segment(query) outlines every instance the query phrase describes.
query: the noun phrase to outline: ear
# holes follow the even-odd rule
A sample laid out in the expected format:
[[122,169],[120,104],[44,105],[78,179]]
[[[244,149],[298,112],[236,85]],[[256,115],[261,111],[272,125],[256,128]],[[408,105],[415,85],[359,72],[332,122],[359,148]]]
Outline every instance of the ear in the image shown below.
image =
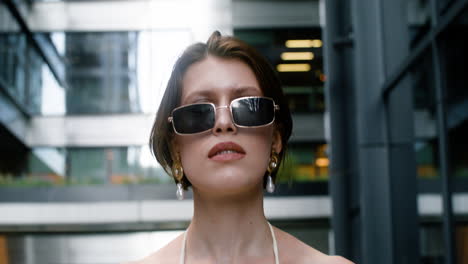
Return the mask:
[[277,153],[280,153],[283,147],[282,145],[281,134],[278,129],[275,129],[273,133],[272,149]]

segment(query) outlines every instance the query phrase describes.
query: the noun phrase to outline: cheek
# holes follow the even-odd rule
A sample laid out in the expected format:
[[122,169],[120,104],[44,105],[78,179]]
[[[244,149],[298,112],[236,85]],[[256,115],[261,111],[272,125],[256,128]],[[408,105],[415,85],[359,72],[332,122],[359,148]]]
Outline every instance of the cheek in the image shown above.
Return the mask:
[[206,171],[205,164],[206,160],[208,159],[207,155],[210,148],[209,145],[209,141],[203,136],[180,136],[177,140],[178,149],[181,161],[185,174],[189,179],[193,183],[190,176],[197,175]]
[[251,129],[244,129],[247,130],[243,133],[246,137],[245,141],[248,145],[249,149],[259,154],[263,153],[263,156],[269,157],[269,154],[272,148],[273,136],[273,129],[270,127],[266,127],[262,128],[258,128],[250,130]]
[[197,159],[198,159],[202,158],[201,151],[203,144],[202,145],[203,140],[195,139],[191,139],[188,137],[181,137],[181,139],[177,141],[177,143],[180,147],[179,148],[179,152],[183,167],[184,166],[185,167],[190,163]]
[[270,142],[263,139],[259,139],[253,142],[252,142],[249,148],[249,157],[246,161],[246,167],[248,171],[252,173],[252,176],[262,178],[266,171],[268,165],[270,154],[271,146]]
[[269,160],[272,147],[272,137],[268,130],[265,132],[260,134],[252,137],[249,141],[249,149],[250,153],[248,161],[251,165],[250,168],[255,171],[259,174],[263,176],[265,172],[268,165]]

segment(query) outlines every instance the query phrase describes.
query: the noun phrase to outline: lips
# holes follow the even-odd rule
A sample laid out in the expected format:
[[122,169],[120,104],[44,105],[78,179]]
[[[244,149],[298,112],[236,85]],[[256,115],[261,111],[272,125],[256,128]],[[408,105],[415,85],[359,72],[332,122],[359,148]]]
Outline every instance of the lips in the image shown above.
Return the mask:
[[211,159],[217,161],[226,161],[237,160],[242,158],[245,156],[245,152],[243,148],[239,145],[233,142],[223,142],[217,144],[209,151],[208,156]]

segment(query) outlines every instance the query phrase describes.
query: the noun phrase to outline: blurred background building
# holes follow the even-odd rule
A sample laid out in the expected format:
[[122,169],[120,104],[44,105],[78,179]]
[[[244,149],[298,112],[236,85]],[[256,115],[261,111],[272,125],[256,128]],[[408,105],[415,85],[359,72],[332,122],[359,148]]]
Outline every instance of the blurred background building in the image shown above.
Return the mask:
[[0,264],[72,263],[76,264],[115,263],[138,259],[156,250],[181,233],[187,226],[193,211],[190,199],[176,201],[174,184],[151,155],[148,146],[149,132],[174,61],[184,48],[195,41],[205,41],[214,29],[241,38],[263,53],[278,71],[293,114],[294,128],[286,164],[282,167],[276,193],[265,197],[266,214],[272,223],[325,253],[343,255],[358,263],[442,263],[468,263],[468,136],[468,82],[464,64],[468,57],[468,0],[326,0],[199,0],[78,0],[72,1],[0,0]]

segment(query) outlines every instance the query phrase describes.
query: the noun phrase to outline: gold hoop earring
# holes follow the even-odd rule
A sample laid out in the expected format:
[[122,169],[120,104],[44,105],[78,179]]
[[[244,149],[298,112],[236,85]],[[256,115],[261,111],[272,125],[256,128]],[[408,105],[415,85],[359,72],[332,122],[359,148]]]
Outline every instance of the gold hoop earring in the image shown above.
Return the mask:
[[178,200],[183,200],[184,198],[184,192],[182,182],[182,180],[184,173],[182,165],[178,157],[176,160],[174,160],[172,168],[172,173],[173,177],[177,180],[177,187],[176,196]]
[[268,169],[267,167],[268,175],[266,187],[267,192],[272,193],[273,193],[275,189],[275,185],[271,176],[272,172],[274,172],[278,165],[278,154],[273,150],[272,150],[269,162]]

